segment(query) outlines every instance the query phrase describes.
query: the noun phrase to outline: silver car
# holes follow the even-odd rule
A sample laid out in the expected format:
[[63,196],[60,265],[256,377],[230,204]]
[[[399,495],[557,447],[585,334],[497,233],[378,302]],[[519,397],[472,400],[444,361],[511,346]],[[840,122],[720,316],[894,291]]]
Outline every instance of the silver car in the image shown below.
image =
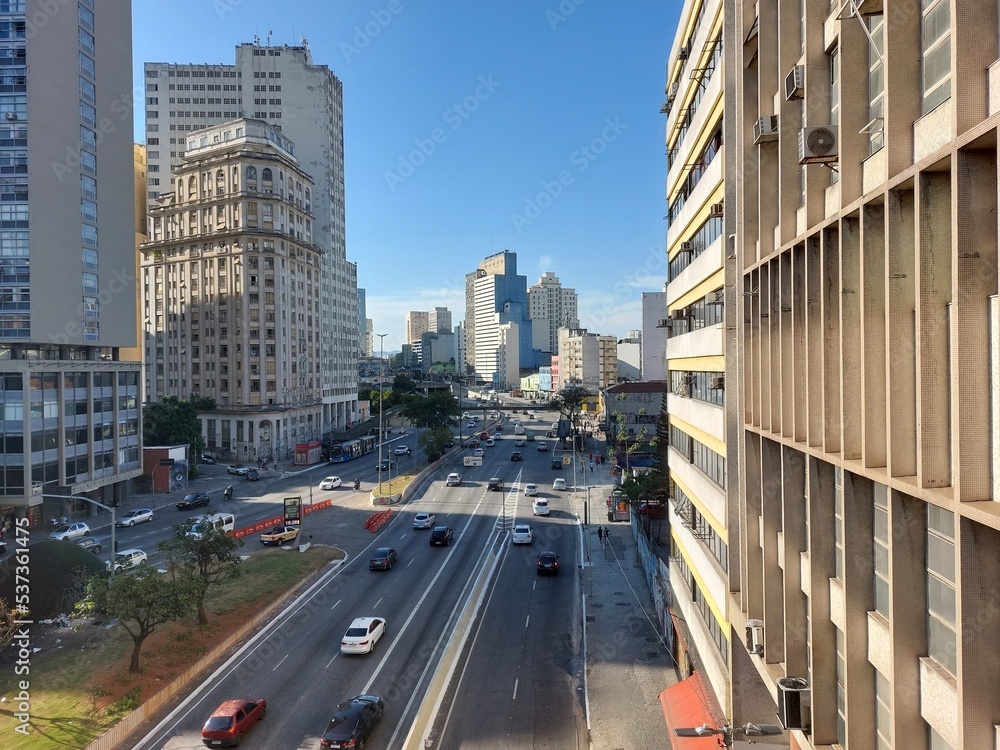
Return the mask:
[[50,535],[50,539],[57,540],[64,540],[68,541],[85,536],[89,536],[91,533],[88,524],[81,522],[65,525],[54,531]]
[[153,521],[153,511],[150,509],[137,509],[128,512],[116,520],[116,526],[121,527],[129,527],[133,526],[137,523]]
[[435,514],[431,513],[421,512],[416,514],[413,520],[413,529],[428,529],[434,527],[435,518]]

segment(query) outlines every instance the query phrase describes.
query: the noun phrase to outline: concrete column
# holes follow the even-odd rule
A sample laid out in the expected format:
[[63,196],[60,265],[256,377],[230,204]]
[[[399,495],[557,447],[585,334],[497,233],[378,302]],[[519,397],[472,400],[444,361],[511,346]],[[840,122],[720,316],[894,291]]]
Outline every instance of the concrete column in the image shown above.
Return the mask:
[[782,571],[779,566],[778,534],[782,529],[781,484],[781,449],[779,444],[764,438],[761,442],[761,521],[762,563],[761,572],[764,583],[763,595],[764,644],[765,648],[764,659],[767,663],[783,662],[785,658],[784,646],[785,638],[784,584]]
[[834,539],[834,474],[832,465],[816,458],[808,458],[808,482],[806,487],[809,512],[809,567],[811,595],[809,599],[811,631],[809,635],[811,648],[812,738],[817,747],[837,742],[837,720],[835,682],[834,677],[836,668],[835,629],[831,620],[830,601],[830,580],[835,573]]
[[859,343],[863,341],[861,309],[861,253],[859,220],[846,216],[841,222],[840,291],[841,301],[840,318],[841,370],[840,374],[842,425],[842,455],[845,460],[856,460],[862,458],[862,401],[860,397],[863,382],[862,375],[863,363]]
[[915,306],[915,274],[914,195],[912,189],[891,190],[886,196],[886,253],[887,257],[886,300],[887,311],[886,344],[891,371],[885,385],[888,409],[886,430],[891,437],[888,445],[887,466],[890,476],[915,476],[917,472],[916,461],[917,444],[916,413],[916,332],[914,312]]
[[806,267],[806,287],[799,306],[805,305],[805,350],[803,359],[807,394],[807,442],[810,447],[819,447],[823,446],[824,382],[824,344],[822,310],[821,304],[823,292],[823,261],[820,242],[818,237],[807,238],[805,259]]
[[848,471],[843,472],[845,542],[845,564],[844,568],[846,671],[848,730],[847,747],[866,747],[875,734],[874,668],[868,660],[868,623],[867,612],[874,608],[873,519],[873,482]]
[[885,467],[887,458],[887,424],[886,384],[887,378],[886,343],[886,314],[885,297],[886,275],[885,244],[885,212],[881,205],[872,203],[862,209],[861,275],[859,287],[862,327],[861,367],[863,408],[861,429],[863,463],[865,467]]
[[839,233],[835,228],[823,231],[822,266],[821,280],[823,284],[820,297],[823,341],[823,450],[828,453],[839,453],[841,445],[841,376],[840,372],[841,354],[840,321],[841,283]]
[[785,602],[784,620],[785,624],[785,670],[788,675],[803,676],[807,674],[807,630],[806,610],[808,601],[801,587],[801,553],[806,551],[805,456],[801,451],[786,446],[781,448],[781,500],[783,539],[783,559]]

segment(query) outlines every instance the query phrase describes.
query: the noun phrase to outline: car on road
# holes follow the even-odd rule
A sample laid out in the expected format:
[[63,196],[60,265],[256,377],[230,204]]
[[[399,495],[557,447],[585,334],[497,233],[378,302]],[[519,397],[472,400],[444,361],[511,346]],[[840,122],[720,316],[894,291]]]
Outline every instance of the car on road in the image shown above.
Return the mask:
[[530,526],[526,524],[519,524],[514,526],[511,539],[512,544],[532,544],[532,532]]
[[476,448],[473,452],[473,456],[479,457],[483,457],[484,455],[484,449],[482,448]]
[[341,652],[347,654],[370,653],[379,639],[384,635],[386,627],[386,619],[379,617],[361,617],[353,620],[341,641]]
[[430,546],[449,546],[453,539],[454,533],[450,527],[442,526],[438,526],[433,528],[429,537],[429,542]]
[[521,437],[520,437],[515,440],[514,446],[515,444],[515,447],[524,447],[525,445],[525,439]]
[[494,441],[499,441],[503,439],[503,435],[498,431],[494,433],[493,437]]
[[461,486],[462,482],[462,477],[458,472],[449,473],[446,479],[446,486]]
[[456,444],[454,440],[449,440],[443,444],[444,449],[449,449],[454,448]]
[[115,523],[117,527],[129,527],[133,526],[137,523],[153,521],[153,511],[150,509],[135,509],[126,513],[117,519]]
[[561,459],[554,458],[551,462],[551,468],[554,470],[562,470],[562,463]]
[[392,461],[388,458],[383,458],[385,459],[381,459],[379,467],[381,471],[388,471],[392,465]]
[[533,501],[532,508],[533,515],[537,516],[542,515],[547,516],[550,512],[548,501],[545,499],[537,498]]
[[503,491],[503,482],[501,478],[495,477],[491,477],[488,481],[488,491]]
[[361,750],[367,737],[380,721],[384,711],[384,702],[379,696],[361,695],[350,698],[336,707],[334,715],[322,737],[320,747],[326,750]]
[[524,489],[525,495],[528,497],[532,497],[537,496],[538,492],[538,486],[534,483],[526,483]]
[[414,517],[412,525],[414,529],[428,529],[433,528],[435,520],[435,513],[419,512]]
[[337,476],[327,476],[319,482],[319,489],[324,490],[330,490],[342,486],[342,479]]
[[567,487],[565,479],[560,477],[553,480],[552,487],[553,491],[565,491]]
[[205,723],[201,732],[203,743],[208,747],[232,745],[239,746],[246,735],[256,723],[264,718],[267,703],[263,697],[252,700],[227,700],[216,708]]
[[294,542],[299,534],[299,528],[294,526],[279,525],[261,534],[259,538],[261,543],[265,545],[276,545],[280,546],[287,541]]
[[512,452],[510,460],[513,461],[522,461],[523,457],[522,451],[516,450]]
[[485,446],[488,447],[493,447],[495,446],[495,442],[492,438],[488,438],[485,442]]
[[258,469],[252,468],[251,467],[245,475],[245,476],[248,481],[257,481],[261,478]]
[[544,442],[539,442],[537,446],[537,450],[540,452],[546,452],[548,449],[548,445],[547,443],[543,441]]
[[546,575],[544,574],[558,575],[559,570],[558,563],[558,555],[550,551],[540,553],[537,561],[536,570],[538,575]]
[[208,465],[213,465],[217,463],[217,461],[214,457],[207,453],[203,453],[200,457],[201,463]]
[[53,540],[60,540],[69,541],[92,534],[87,523],[79,522],[75,523],[64,525],[49,534],[49,538]]
[[394,548],[386,547],[381,547],[374,550],[371,555],[369,562],[369,570],[391,570],[398,558],[397,552]]
[[412,453],[412,449],[405,445],[399,445],[393,451],[394,455],[398,456],[411,455]]
[[91,536],[86,536],[75,540],[75,543],[82,548],[91,552],[94,554],[99,554],[102,550],[102,544],[95,538]]
[[471,420],[467,422],[466,427],[468,429],[473,429],[477,426],[475,422]]
[[250,471],[249,467],[244,465],[234,464],[230,464],[227,468],[227,474],[235,475],[240,476],[244,476]]
[[203,505],[208,505],[211,500],[208,492],[198,492],[185,495],[176,505],[178,510],[184,510]]
[[112,563],[114,572],[117,573],[135,568],[148,563],[148,555],[143,551],[139,549],[129,549],[117,553],[114,558],[113,563],[109,560],[106,566],[108,570],[112,570]]

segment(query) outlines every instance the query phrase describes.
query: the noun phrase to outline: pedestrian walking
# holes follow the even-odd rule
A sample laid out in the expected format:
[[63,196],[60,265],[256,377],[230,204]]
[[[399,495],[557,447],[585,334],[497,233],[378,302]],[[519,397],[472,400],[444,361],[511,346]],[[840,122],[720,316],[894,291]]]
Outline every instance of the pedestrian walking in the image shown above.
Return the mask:
[[602,548],[603,547],[604,537],[603,533],[603,529],[602,527],[598,527],[597,532],[598,539],[601,544]]
[[595,464],[593,460],[591,460],[589,466],[592,473],[593,473],[595,468]]

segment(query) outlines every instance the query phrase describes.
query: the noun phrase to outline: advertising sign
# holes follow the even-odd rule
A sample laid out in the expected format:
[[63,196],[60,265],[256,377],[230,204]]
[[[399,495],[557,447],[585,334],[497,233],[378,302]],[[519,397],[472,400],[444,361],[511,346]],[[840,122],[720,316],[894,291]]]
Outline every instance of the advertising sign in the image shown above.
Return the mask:
[[463,465],[467,467],[482,466],[483,464],[483,457],[471,456],[466,456],[463,460]]
[[299,526],[301,523],[301,514],[302,509],[300,496],[288,497],[284,498],[284,517],[286,526]]

